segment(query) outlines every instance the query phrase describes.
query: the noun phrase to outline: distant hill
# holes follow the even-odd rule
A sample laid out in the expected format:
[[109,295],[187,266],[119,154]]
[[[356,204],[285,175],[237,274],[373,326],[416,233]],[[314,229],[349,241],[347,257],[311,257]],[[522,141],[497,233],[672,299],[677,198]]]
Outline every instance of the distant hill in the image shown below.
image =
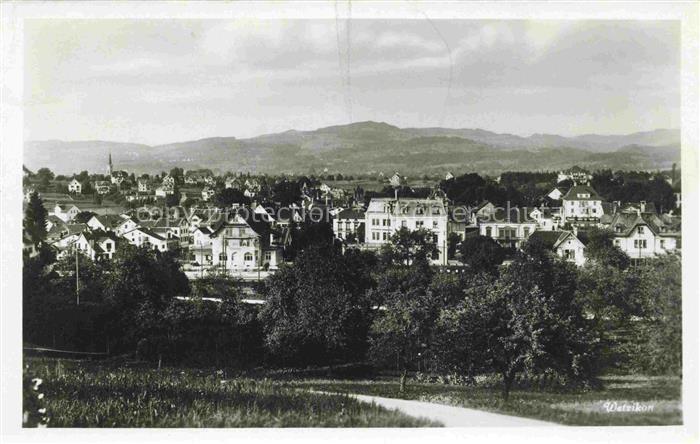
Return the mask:
[[423,128],[400,128],[386,123],[360,122],[352,124],[327,127],[311,131],[292,130],[245,139],[218,137],[157,146],[103,141],[66,142],[62,141],[29,141],[25,143],[24,164],[33,171],[46,165],[60,175],[81,171],[102,172],[106,169],[107,157],[111,151],[115,168],[137,172],[160,172],[178,166],[186,169],[209,168],[215,171],[242,171],[274,173],[307,173],[327,169],[332,172],[355,173],[399,170],[404,173],[458,172],[469,171],[496,173],[506,170],[556,170],[577,164],[591,168],[632,169],[648,169],[667,168],[680,160],[680,130],[666,129],[623,135],[583,135],[574,138],[541,133],[526,137],[509,134],[500,134],[478,129]]

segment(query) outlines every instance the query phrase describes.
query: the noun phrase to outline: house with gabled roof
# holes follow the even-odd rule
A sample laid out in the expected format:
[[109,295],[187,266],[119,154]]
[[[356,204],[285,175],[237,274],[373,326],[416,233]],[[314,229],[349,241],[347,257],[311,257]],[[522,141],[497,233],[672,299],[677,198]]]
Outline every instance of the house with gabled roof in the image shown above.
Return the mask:
[[154,249],[162,252],[169,251],[171,247],[175,246],[174,242],[167,239],[149,228],[140,226],[130,231],[125,233],[121,236],[129,242],[129,243],[138,247],[144,247]]
[[571,231],[564,231],[555,230],[551,231],[535,231],[528,240],[541,242],[544,246],[551,250],[558,256],[579,266],[583,266],[586,260],[585,254],[586,242],[587,238],[583,236],[579,237]]
[[566,180],[570,180],[576,183],[582,184],[586,183],[592,179],[590,172],[576,165],[566,170],[558,173],[557,182],[562,182]]
[[87,222],[87,224],[92,230],[113,231],[116,227],[116,226],[123,222],[123,218],[118,215],[111,214],[99,215],[100,214],[92,216]]
[[56,203],[53,209],[49,214],[57,217],[63,221],[67,222],[73,219],[73,218],[82,211],[75,205],[71,204],[60,203]]
[[82,190],[82,184],[75,178],[74,178],[69,182],[68,187],[68,189],[69,193],[80,194],[81,194]]
[[562,199],[561,216],[563,221],[576,226],[590,226],[598,224],[602,215],[604,214],[602,199],[596,191],[588,185],[573,185]]
[[75,244],[78,250],[79,251],[92,259],[93,261],[106,259],[111,260],[115,254],[117,242],[117,238],[114,233],[97,230],[92,231],[86,230],[81,232]]
[[614,243],[632,259],[644,259],[675,252],[681,248],[681,221],[679,216],[659,215],[651,213],[644,213],[640,211],[635,213],[627,212],[619,212],[614,215],[609,227],[614,235]]
[[212,265],[228,272],[276,269],[282,261],[282,248],[279,242],[279,236],[268,223],[257,220],[253,216],[253,212],[244,208],[232,212],[211,227]]

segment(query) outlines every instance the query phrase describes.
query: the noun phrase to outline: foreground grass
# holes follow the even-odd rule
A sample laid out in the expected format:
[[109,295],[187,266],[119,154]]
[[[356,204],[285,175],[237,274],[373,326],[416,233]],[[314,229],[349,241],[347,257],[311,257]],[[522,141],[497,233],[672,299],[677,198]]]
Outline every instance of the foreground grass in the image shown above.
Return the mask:
[[[335,395],[312,394],[274,381],[245,379],[224,380],[220,374],[193,370],[167,369],[162,370],[148,369],[110,368],[86,362],[48,359],[26,359],[27,371],[32,378],[41,378],[40,390],[43,394],[40,401],[49,419],[48,426],[53,427],[415,427],[440,426],[436,423],[415,418],[371,404],[363,403],[341,394]],[[31,387],[25,387],[25,395],[34,396]]]
[[[499,387],[485,384],[467,387],[450,385],[419,383],[409,384],[405,393],[399,393],[399,383],[395,380],[367,381],[343,381],[321,380],[297,382],[292,384],[301,387],[344,394],[350,393],[418,400],[465,407],[571,425],[589,425],[593,426],[614,425],[682,425],[681,396],[681,380],[674,377],[617,376],[603,377],[604,386],[602,390],[575,392],[559,392],[551,390],[522,389],[512,391],[508,403],[502,400]],[[651,406],[652,411],[640,412],[608,412],[606,407],[616,404]]]

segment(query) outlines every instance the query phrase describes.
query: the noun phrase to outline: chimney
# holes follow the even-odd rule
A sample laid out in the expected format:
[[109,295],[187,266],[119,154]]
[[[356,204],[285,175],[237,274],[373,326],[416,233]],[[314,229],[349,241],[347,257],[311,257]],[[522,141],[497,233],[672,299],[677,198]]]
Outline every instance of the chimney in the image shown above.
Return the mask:
[[575,236],[578,236],[578,227],[577,225],[573,225],[572,227],[572,231]]
[[646,212],[646,201],[640,201],[640,212],[642,213]]

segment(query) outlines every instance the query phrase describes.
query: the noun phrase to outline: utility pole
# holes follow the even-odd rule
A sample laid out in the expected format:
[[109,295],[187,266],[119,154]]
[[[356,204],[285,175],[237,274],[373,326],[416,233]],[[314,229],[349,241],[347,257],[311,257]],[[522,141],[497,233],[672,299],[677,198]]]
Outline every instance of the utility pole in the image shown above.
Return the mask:
[[79,280],[79,262],[78,253],[77,242],[75,250],[76,254],[75,256],[76,262],[75,264],[76,268],[76,274],[75,272],[76,278],[76,305],[79,305],[80,301],[79,294],[80,287]]

